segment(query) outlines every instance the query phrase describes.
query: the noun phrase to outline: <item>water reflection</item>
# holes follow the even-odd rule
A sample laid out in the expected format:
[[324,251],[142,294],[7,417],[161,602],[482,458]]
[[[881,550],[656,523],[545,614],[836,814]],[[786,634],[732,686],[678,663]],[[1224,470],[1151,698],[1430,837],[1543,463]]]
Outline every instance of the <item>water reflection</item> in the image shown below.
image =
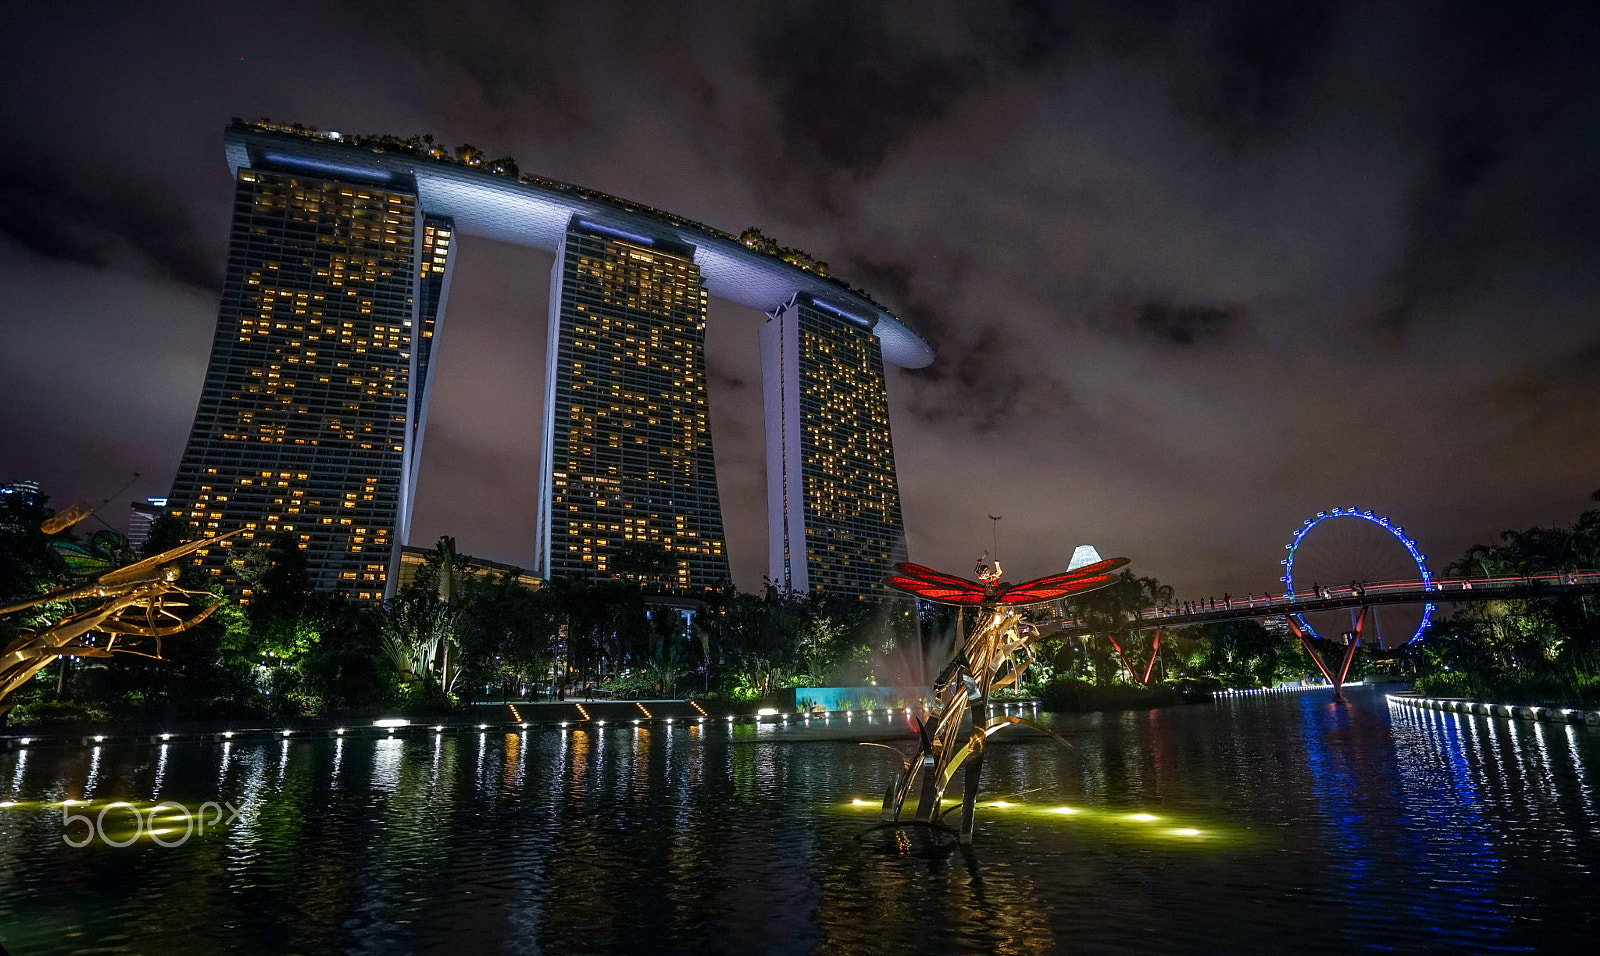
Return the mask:
[[[262,952],[437,949],[524,952],[988,952],[1339,951],[1373,946],[1411,952],[1539,946],[1586,930],[1600,913],[1587,888],[1598,860],[1593,730],[1391,707],[1379,695],[1355,693],[1348,708],[1313,692],[1151,712],[1060,718],[1052,724],[1074,747],[1020,734],[992,743],[975,851],[904,829],[871,832],[889,765],[881,750],[856,746],[857,736],[903,733],[900,723],[877,717],[787,726],[686,722],[387,737],[200,742],[23,751],[0,755],[0,776],[16,805],[0,809],[0,941],[13,952],[50,953],[113,947],[184,954],[252,946]],[[100,805],[114,799],[232,802],[246,812],[237,822],[177,847],[63,847],[57,801],[74,794]]]

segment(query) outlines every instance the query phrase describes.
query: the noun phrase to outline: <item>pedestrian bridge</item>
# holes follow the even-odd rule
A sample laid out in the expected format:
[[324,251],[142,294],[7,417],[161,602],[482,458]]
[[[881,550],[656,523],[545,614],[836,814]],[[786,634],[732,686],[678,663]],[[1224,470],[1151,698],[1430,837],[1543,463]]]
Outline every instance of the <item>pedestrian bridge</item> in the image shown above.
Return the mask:
[[[1326,588],[1246,598],[1210,599],[1141,611],[1127,622],[1124,629],[1133,631],[1269,617],[1389,604],[1440,603],[1460,604],[1504,600],[1521,600],[1600,592],[1600,569],[1508,577],[1442,578],[1357,583],[1336,588]],[[1052,631],[1057,636],[1082,636],[1105,630],[1080,621],[1064,621]]]

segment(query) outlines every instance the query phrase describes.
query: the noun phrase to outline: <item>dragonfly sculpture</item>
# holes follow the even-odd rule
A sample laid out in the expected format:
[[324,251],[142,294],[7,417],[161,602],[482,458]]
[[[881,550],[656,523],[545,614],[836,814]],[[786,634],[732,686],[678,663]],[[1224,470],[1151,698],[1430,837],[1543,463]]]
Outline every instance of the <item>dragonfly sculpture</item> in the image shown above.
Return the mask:
[[[976,563],[976,581],[903,562],[884,580],[889,586],[929,601],[979,609],[971,634],[962,637],[959,626],[957,654],[936,679],[932,702],[916,720],[920,743],[914,758],[906,759],[891,747],[901,762],[884,795],[883,819],[900,823],[913,790],[919,795],[910,810],[914,823],[940,825],[944,794],[956,773],[965,770],[958,841],[969,845],[986,740],[1007,725],[1028,725],[1058,740],[1062,739],[1036,722],[1017,715],[990,715],[991,692],[1016,684],[1035,659],[1030,645],[1038,636],[1038,630],[1023,620],[1023,609],[1110,585],[1129,559],[1114,558],[1018,584],[1004,583],[998,559],[989,563],[987,551]],[[963,740],[962,725],[970,709],[971,727]]]
[[63,657],[104,658],[120,653],[161,659],[162,639],[197,625],[221,605],[212,594],[180,586],[180,559],[205,548],[224,546],[240,532],[201,539],[118,568],[118,563],[128,557],[120,535],[105,530],[96,534],[87,548],[64,542],[52,542],[50,548],[76,578],[89,580],[1,609],[2,616],[50,604],[62,609],[51,621],[26,630],[0,649],[0,724],[11,707],[4,699],[50,663]]

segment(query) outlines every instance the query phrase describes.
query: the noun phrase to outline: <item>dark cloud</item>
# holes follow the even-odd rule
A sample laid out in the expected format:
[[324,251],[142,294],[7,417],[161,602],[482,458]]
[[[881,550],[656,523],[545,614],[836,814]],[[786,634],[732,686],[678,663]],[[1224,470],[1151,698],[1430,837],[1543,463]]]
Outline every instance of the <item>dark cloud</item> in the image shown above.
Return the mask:
[[1379,318],[1386,329],[1403,329],[1423,310],[1467,295],[1484,273],[1493,269],[1514,219],[1512,203],[1538,202],[1541,194],[1556,201],[1546,212],[1557,221],[1595,225],[1600,209],[1592,188],[1563,194],[1561,185],[1536,182],[1540,176],[1563,177],[1563,169],[1518,168],[1543,138],[1563,129],[1585,130],[1591,143],[1600,130],[1592,92],[1600,78],[1591,50],[1600,38],[1600,17],[1573,4],[1451,6],[1437,27],[1449,39],[1448,56],[1440,55],[1421,88],[1414,124],[1427,165],[1412,198],[1408,220],[1409,243],[1393,275],[1394,298]]
[[38,255],[95,269],[107,269],[119,264],[126,268],[144,266],[180,283],[209,291],[220,286],[220,272],[184,207],[151,195],[149,185],[121,177],[84,181],[21,166],[13,161],[0,160],[0,236]]
[[1033,70],[1060,53],[1075,33],[1068,5],[1037,0],[1009,0],[983,6],[815,2],[782,6],[754,34],[751,51],[763,82],[771,88],[785,143],[805,159],[856,174],[869,173],[896,147],[919,130],[948,116],[962,99],[1016,72]]
[[1279,3],[1268,0],[1248,0],[1219,5],[1206,27],[1210,55],[1199,60],[1198,82],[1186,83],[1177,91],[1182,102],[1189,103],[1209,122],[1221,128],[1231,140],[1242,141],[1283,120],[1292,109],[1327,40],[1341,4],[1333,2]]
[[872,289],[877,297],[887,304],[897,317],[917,331],[936,353],[942,352],[949,330],[950,319],[929,301],[925,300],[917,291],[917,267],[913,264],[878,259],[865,255],[850,257],[847,267],[848,273]]
[[879,164],[890,149],[915,129],[944,115],[957,99],[983,81],[983,63],[965,50],[937,50],[891,19],[890,7],[871,5],[848,10],[826,2],[783,7],[754,41],[754,54],[765,80],[773,87],[784,139],[805,158],[860,173]]
[[1138,311],[1135,322],[1138,329],[1162,341],[1178,346],[1191,346],[1222,337],[1236,323],[1238,316],[1234,310],[1224,307],[1199,305],[1177,306],[1167,302],[1153,301],[1145,304]]
[[[1556,520],[1584,506],[1600,455],[1600,403],[1593,401],[1593,303],[1600,300],[1600,10],[1588,3],[1128,2],[661,4],[351,3],[28,5],[0,36],[0,82],[7,95],[0,177],[0,277],[7,290],[0,367],[0,476],[39,475],[59,500],[101,496],[138,469],[158,495],[182,447],[210,344],[231,194],[220,139],[228,117],[265,115],[327,128],[423,134],[515,157],[523,170],[579,182],[737,231],[748,223],[826,260],[928,338],[940,357],[927,370],[889,372],[896,448],[913,551],[918,560],[962,566],[989,540],[984,514],[1007,514],[1008,546],[1050,572],[1061,549],[1089,540],[1190,591],[1271,586],[1287,529],[1334,503],[1389,511],[1446,557],[1504,527]],[[464,240],[444,329],[414,533],[456,535],[468,552],[517,563],[531,560],[548,255]],[[754,586],[766,570],[758,313],[715,302],[707,330],[713,430],[736,580]]]

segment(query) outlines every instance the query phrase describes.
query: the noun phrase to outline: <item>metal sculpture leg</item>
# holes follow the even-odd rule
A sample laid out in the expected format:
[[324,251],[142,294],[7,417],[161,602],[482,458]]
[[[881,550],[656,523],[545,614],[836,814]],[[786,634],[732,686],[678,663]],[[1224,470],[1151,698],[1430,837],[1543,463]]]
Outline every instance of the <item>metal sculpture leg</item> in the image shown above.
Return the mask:
[[895,819],[897,814],[897,798],[902,778],[901,773],[894,773],[891,777],[885,793],[881,813],[881,820],[890,821]]
[[971,844],[973,839],[973,826],[976,800],[979,790],[979,783],[984,756],[982,739],[983,735],[981,731],[975,734],[974,751],[969,757],[964,770],[965,774],[959,838],[960,844]]
[[937,819],[940,799],[938,784],[938,767],[934,755],[929,753],[922,763],[922,783],[914,819],[927,822]]

